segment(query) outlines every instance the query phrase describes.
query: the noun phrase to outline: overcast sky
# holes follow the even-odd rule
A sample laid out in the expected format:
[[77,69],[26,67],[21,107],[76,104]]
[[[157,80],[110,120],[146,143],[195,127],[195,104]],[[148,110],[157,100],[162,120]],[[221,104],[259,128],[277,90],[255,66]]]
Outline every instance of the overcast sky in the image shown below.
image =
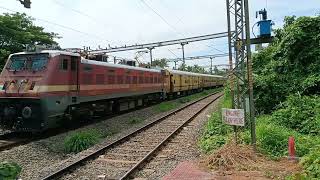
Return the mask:
[[[226,9],[225,0],[32,0],[31,9],[26,9],[16,0],[0,0],[0,13],[10,12],[9,10],[23,12],[37,19],[35,23],[40,26],[44,26],[46,31],[50,31],[58,33],[62,38],[57,40],[62,48],[80,48],[84,46],[89,46],[92,48],[102,47],[113,46],[118,46],[161,41],[193,36],[223,32],[227,32],[226,19]],[[269,15],[269,19],[273,20],[277,27],[281,26],[284,16],[292,15],[301,16],[312,16],[320,12],[320,0],[250,0],[250,25],[252,26],[257,20],[255,17],[255,12],[260,9],[267,8]],[[213,54],[227,52],[227,38],[212,40],[189,44],[185,46],[185,50],[186,56],[191,56]],[[169,46],[155,49],[153,54],[155,58],[174,58],[182,56],[180,46]],[[130,58],[134,58],[135,50],[130,52],[114,53],[113,55]],[[193,62],[187,61],[188,65],[196,64],[205,65],[210,65],[209,60],[198,60]],[[215,58],[214,64],[227,64],[227,57]],[[141,59],[143,61],[149,61],[149,55],[145,54]]]

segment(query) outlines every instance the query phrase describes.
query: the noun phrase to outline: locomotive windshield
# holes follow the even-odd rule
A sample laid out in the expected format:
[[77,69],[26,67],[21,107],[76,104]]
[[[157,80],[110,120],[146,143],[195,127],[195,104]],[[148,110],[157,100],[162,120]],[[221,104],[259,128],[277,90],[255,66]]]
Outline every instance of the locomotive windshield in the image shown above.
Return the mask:
[[19,55],[12,55],[9,61],[8,69],[17,71],[22,70],[31,70],[35,71],[40,70],[45,68],[48,62],[48,54],[23,54]]

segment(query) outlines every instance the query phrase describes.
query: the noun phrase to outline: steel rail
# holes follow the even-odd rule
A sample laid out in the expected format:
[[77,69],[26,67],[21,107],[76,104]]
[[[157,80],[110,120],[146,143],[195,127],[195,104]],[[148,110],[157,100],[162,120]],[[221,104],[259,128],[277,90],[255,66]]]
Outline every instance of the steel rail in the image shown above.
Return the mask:
[[[140,128],[133,132],[128,134],[123,137],[108,144],[103,147],[100,148],[93,152],[89,153],[75,161],[67,165],[68,166],[61,167],[54,171],[49,174],[45,175],[44,177],[40,177],[39,179],[44,180],[55,179],[59,177],[63,174],[69,171],[87,161],[95,158],[106,151],[107,150],[119,144],[120,144],[135,135],[149,128],[167,118],[183,110],[188,107],[216,94],[220,92],[216,92],[211,94],[194,101],[183,106],[167,114],[160,117],[148,124]],[[210,102],[208,105],[211,104]]]
[[6,150],[10,149],[17,146],[25,144],[32,141],[25,137],[23,138],[19,137],[19,134],[14,132],[9,132],[11,133],[4,134],[0,136],[0,152]]
[[182,124],[178,127],[169,135],[152,150],[141,160],[124,175],[119,179],[122,180],[129,178],[134,172],[151,158],[155,153],[161,149],[163,145],[169,141],[175,135],[186,125],[196,117],[205,109],[211,104],[218,99],[221,95],[211,101],[203,107],[196,113]]

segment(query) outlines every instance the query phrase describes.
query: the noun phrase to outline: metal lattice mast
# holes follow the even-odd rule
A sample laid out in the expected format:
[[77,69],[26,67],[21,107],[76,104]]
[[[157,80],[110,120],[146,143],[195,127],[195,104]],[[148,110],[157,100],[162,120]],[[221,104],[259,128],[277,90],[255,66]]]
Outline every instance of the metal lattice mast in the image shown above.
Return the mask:
[[[255,133],[255,124],[253,94],[252,66],[251,58],[250,35],[249,12],[248,4],[248,0],[226,0],[227,6],[228,35],[229,49],[230,80],[230,84],[231,92],[233,103],[233,108],[244,109],[246,113],[246,117],[245,122],[250,125],[251,131],[251,137],[252,143],[255,149],[256,140]],[[232,27],[232,17],[235,23]],[[234,58],[235,63],[235,67],[232,66]],[[234,34],[232,34],[232,29],[234,29]],[[233,54],[233,47],[234,49],[234,57]]]

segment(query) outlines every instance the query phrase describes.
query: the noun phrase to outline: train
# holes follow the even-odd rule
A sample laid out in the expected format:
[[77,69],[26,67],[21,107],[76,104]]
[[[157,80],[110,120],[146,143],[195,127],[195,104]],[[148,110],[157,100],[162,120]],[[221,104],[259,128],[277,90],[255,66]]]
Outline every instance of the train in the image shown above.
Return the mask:
[[225,82],[226,78],[222,76],[194,73],[168,69],[156,69],[137,67],[86,59],[79,54],[71,52],[58,50],[43,50],[38,52],[21,52],[10,55],[0,75],[0,125],[2,129],[24,132],[42,132],[51,128],[56,128],[60,126],[65,122],[76,122],[80,119],[90,120],[96,114],[105,114],[117,112],[127,109],[138,107],[156,101],[161,101],[173,97],[200,91],[207,88],[222,86]]

